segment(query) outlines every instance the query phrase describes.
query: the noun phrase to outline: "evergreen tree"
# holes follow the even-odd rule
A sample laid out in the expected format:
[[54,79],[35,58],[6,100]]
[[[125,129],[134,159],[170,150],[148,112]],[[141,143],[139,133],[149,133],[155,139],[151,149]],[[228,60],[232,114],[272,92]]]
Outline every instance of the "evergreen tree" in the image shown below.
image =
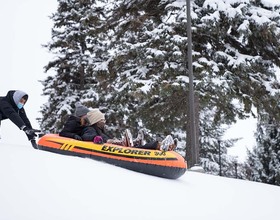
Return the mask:
[[248,153],[248,159],[246,163],[246,168],[247,178],[254,181],[266,183],[280,186],[280,132],[279,123],[277,123],[271,118],[266,114],[264,117],[260,118],[258,123],[257,140],[257,145],[252,151]]
[[[49,114],[63,115],[62,109],[70,113],[70,104],[77,100],[93,101],[104,111],[116,133],[126,127],[134,129],[144,128],[149,132],[162,136],[168,133],[178,136],[184,143],[187,137],[185,133],[186,129],[188,98],[188,78],[186,68],[186,48],[187,44],[186,29],[186,10],[185,1],[173,0],[145,0],[137,1],[133,0],[105,1],[66,1],[61,0],[58,11],[53,17],[55,24],[53,39],[48,48],[53,51],[58,50],[60,56],[47,66],[47,70],[54,69],[57,75],[48,77],[44,84],[44,94],[50,97],[48,104],[44,105],[42,127],[54,131],[61,125]],[[278,117],[279,110],[275,96],[280,85],[275,79],[275,66],[279,66],[279,8],[272,8],[254,1],[214,1],[196,0],[192,4],[192,13],[194,69],[196,94],[199,98],[201,158],[206,167],[217,167],[217,152],[220,145],[224,163],[231,163],[226,154],[226,148],[232,145],[232,140],[223,140],[224,129],[220,129],[226,124],[229,125],[235,122],[237,118],[245,118],[252,114],[252,107],[254,106]],[[77,29],[86,18],[95,18],[87,22],[84,29]]]
[[[277,113],[278,107],[272,91],[276,91],[279,87],[279,83],[275,82],[275,72],[274,67],[279,56],[279,34],[277,27],[279,23],[279,17],[275,8],[265,9],[273,12],[268,21],[260,23],[257,17],[263,17],[267,12],[263,10],[264,6],[253,2],[242,3],[238,1],[223,2],[217,1],[194,1],[192,12],[193,17],[194,71],[196,86],[196,92],[199,96],[199,107],[201,115],[200,128],[202,134],[210,133],[205,131],[208,127],[218,128],[225,124],[230,124],[235,122],[237,118],[245,118],[252,114],[252,106],[264,109],[268,112]],[[120,116],[126,119],[126,124],[132,127],[142,126],[155,133],[173,133],[186,130],[186,125],[188,82],[185,69],[185,55],[187,42],[186,31],[185,1],[121,1],[114,10],[111,21],[114,32],[111,42],[111,50],[115,52],[112,58],[112,71],[116,77],[112,97],[117,101],[114,105]],[[212,152],[217,152],[217,145],[212,142],[207,143],[200,141],[202,148],[207,146],[208,150],[201,150],[201,157],[211,160],[215,157],[203,153],[212,148]],[[221,137],[224,131],[220,129],[211,129],[211,136]],[[212,120],[202,117],[210,110]],[[207,136],[202,140],[211,140]],[[263,43],[254,43],[261,40]],[[151,10],[150,4],[154,5]]]
[[58,0],[58,7],[57,12],[53,14],[51,18],[54,22],[54,26],[52,30],[52,41],[45,46],[52,52],[56,54],[56,58],[45,67],[46,71],[52,70],[53,74],[46,79],[43,83],[44,87],[44,95],[48,96],[49,100],[43,107],[41,111],[43,116],[41,120],[41,125],[46,131],[55,132],[61,129],[64,122],[64,115],[69,114],[73,111],[75,102],[80,101],[90,107],[96,107],[95,103],[99,96],[95,88],[99,86],[99,77],[96,73],[96,70],[102,71],[100,63],[104,60],[102,57],[106,56],[106,48],[102,45],[106,44],[106,38],[101,29],[101,25],[104,19],[104,13],[100,8],[100,4],[96,4],[95,0]]
[[[170,38],[175,38],[167,34],[167,25],[164,24],[161,17],[168,2],[162,3],[159,1],[121,1],[116,3],[110,21],[109,19],[110,26],[114,31],[112,32],[110,49],[112,56],[109,65],[110,76],[115,76],[112,80],[112,87],[110,91],[113,95],[107,102],[113,107],[114,113],[118,119],[121,128],[130,127],[135,131],[142,127],[146,128],[154,133],[170,133],[174,127],[179,128],[179,124],[184,124],[184,120],[180,120],[186,113],[186,97],[182,95],[178,95],[178,99],[174,99],[174,95],[183,91],[186,95],[186,91],[177,88],[185,86],[182,82],[175,86],[171,86],[177,81],[176,76],[168,69],[164,72],[164,66],[174,63],[173,67],[177,70],[183,71],[183,67],[178,67],[176,64],[181,53],[174,39],[169,40],[170,45],[166,45],[166,36]],[[177,47],[178,54],[173,55],[173,52],[166,50],[166,47]],[[169,112],[177,111],[178,114],[176,118],[172,118]],[[162,102],[169,103],[163,109]],[[184,111],[178,111],[181,106]]]

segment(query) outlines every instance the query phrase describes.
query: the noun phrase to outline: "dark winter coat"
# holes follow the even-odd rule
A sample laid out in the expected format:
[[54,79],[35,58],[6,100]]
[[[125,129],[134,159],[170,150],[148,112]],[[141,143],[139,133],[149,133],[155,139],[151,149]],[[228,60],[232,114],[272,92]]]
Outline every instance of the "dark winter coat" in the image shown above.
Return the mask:
[[0,97],[0,122],[1,124],[1,120],[10,119],[15,125],[21,129],[25,126],[29,128],[32,128],[31,124],[25,112],[24,108],[19,109],[17,106],[18,103],[15,103],[13,96],[15,92],[15,90],[10,90],[12,91],[8,91],[7,95],[3,97]]
[[73,115],[70,115],[67,120],[63,128],[59,134],[61,136],[70,138],[74,138],[75,135],[77,135],[81,136],[82,135],[82,131],[86,127],[81,125],[81,121],[80,118]]
[[106,143],[108,139],[112,139],[111,138],[108,134],[106,134],[105,130],[100,128],[95,124],[84,128],[81,136],[84,141],[93,141],[94,137],[99,136],[101,136],[103,140],[104,143]]

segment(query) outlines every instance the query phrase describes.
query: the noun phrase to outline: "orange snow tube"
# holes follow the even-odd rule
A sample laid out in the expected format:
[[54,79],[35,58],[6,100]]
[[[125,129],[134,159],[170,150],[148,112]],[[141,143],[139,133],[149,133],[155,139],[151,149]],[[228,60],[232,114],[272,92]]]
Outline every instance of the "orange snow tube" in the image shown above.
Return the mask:
[[181,155],[173,151],[165,151],[143,149],[126,147],[107,143],[101,144],[96,144],[92,142],[80,141],[74,139],[62,137],[56,134],[47,134],[40,138],[38,142],[38,149],[61,154],[85,157],[106,162],[120,167],[147,174],[172,179],[177,179],[185,173],[187,166],[186,162]]

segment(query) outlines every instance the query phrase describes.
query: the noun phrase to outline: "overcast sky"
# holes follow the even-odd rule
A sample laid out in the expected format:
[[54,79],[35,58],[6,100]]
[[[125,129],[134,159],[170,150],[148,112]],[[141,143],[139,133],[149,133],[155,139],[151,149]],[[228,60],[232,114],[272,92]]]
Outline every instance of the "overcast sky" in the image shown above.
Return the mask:
[[29,110],[31,105],[33,109],[28,111],[33,115],[35,111],[39,110],[38,103],[33,100],[38,100],[42,91],[42,87],[38,80],[42,79],[46,76],[43,72],[43,68],[52,57],[42,45],[48,42],[51,38],[52,21],[48,18],[56,9],[57,4],[55,0],[50,0],[46,1],[40,0],[25,0],[5,1],[1,0],[0,15],[0,25],[1,29],[0,42],[0,56],[1,64],[0,68],[1,72],[0,91],[0,95],[4,94],[11,89],[20,89],[30,94],[30,99],[28,102],[28,108]]

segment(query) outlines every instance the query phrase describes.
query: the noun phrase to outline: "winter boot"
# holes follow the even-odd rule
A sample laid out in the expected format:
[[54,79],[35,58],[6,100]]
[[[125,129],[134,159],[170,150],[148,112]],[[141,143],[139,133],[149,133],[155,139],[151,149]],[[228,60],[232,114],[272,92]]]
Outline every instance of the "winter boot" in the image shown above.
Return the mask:
[[171,135],[167,135],[169,136],[165,136],[167,137],[161,142],[160,146],[160,150],[164,151],[168,151],[170,148],[171,150],[174,145],[174,140]]
[[174,151],[177,147],[178,143],[178,139],[176,137],[174,140],[174,144],[171,146],[170,146],[169,150],[172,151]]
[[124,145],[128,147],[134,147],[134,145],[132,135],[129,129],[127,129],[125,130],[124,141]]
[[113,139],[111,139],[107,140],[107,143],[118,145],[125,146],[125,144],[124,139],[120,140],[115,138]]
[[143,130],[139,130],[138,133],[137,138],[133,140],[134,146],[140,146],[140,147],[144,145],[144,134]]

